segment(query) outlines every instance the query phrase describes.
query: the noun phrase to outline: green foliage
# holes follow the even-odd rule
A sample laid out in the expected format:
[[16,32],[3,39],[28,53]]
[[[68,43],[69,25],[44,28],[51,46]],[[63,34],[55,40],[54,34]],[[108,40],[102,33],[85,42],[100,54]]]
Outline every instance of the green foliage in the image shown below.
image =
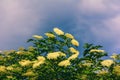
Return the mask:
[[80,53],[80,55],[83,55],[83,57],[79,57],[79,52],[77,49],[78,49],[79,43],[71,34],[67,33],[65,33],[61,30],[57,28],[54,28],[52,32],[49,32],[45,33],[45,36],[33,35],[33,38],[28,40],[27,42],[30,42],[34,44],[26,49],[22,47],[17,50],[13,50],[3,51],[0,55],[0,80],[119,80],[120,78],[120,55],[118,54],[113,54],[110,59],[103,60],[102,58],[105,56],[108,56],[106,52],[103,50],[101,50],[102,46],[98,45],[88,44],[90,43],[85,43],[83,47],[84,49],[83,53]]

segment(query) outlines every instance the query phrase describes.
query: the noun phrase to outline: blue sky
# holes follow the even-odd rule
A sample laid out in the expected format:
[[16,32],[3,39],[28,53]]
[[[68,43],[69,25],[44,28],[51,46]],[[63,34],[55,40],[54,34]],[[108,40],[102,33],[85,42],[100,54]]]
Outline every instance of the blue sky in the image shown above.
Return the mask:
[[67,32],[72,33],[75,37],[80,43],[81,45],[80,49],[82,48],[83,44],[87,42],[95,44],[104,46],[103,49],[105,49],[110,54],[115,53],[119,53],[120,51],[120,4],[120,0],[0,0],[0,50],[16,49],[21,46],[27,46],[30,44],[26,44],[26,41],[29,37],[30,39],[33,34],[43,35],[44,33],[45,32],[50,31],[55,27],[57,27],[61,29],[65,32]]

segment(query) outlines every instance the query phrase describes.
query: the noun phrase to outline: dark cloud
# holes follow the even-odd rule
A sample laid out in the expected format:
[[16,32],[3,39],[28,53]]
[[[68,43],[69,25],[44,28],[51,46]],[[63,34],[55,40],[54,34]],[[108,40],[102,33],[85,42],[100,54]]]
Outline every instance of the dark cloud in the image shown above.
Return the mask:
[[75,5],[75,1],[70,0],[62,1],[51,0],[47,1],[43,0],[36,0],[32,1],[26,0],[15,0],[17,1],[11,0],[12,1],[6,0],[1,0],[0,3],[0,37],[1,37],[0,44],[0,49],[8,49],[21,46],[25,44],[21,42],[23,42],[24,41],[33,34],[39,34],[45,31],[50,30],[50,28],[57,26],[59,26],[63,27],[64,24],[69,25],[71,19],[72,22],[74,16],[74,12],[76,8],[74,7]]
[[81,41],[85,42],[89,42],[97,44],[100,44],[104,46],[104,49],[108,50],[110,52],[119,52],[120,46],[120,41],[119,43],[120,38],[118,37],[120,34],[119,29],[120,31],[120,22],[119,24],[120,18],[119,19],[120,14],[120,10],[119,12],[120,7],[119,5],[120,1],[118,0],[113,0],[115,1],[111,0],[112,1],[106,0],[88,0],[90,1],[86,0],[81,0],[78,6],[78,12],[80,12],[76,15],[80,17],[77,17],[78,20],[77,24],[78,24],[76,28],[75,27],[75,31],[80,32],[78,33],[83,35],[81,36],[83,40]]

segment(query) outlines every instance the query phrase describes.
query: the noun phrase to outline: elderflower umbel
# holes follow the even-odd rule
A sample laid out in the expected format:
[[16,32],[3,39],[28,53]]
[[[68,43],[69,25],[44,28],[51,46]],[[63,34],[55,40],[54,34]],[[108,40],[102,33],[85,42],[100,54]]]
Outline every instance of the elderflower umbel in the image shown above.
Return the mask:
[[53,34],[49,33],[45,33],[46,36],[50,38],[54,38],[57,37]]
[[56,59],[61,56],[65,57],[66,55],[63,53],[59,51],[58,52],[48,53],[47,56],[48,59]]
[[47,56],[48,59],[56,59],[60,56],[59,53],[55,52],[51,53],[48,53]]
[[71,47],[69,48],[70,52],[75,53],[79,52],[75,49],[76,48]]
[[65,55],[64,53],[59,51],[60,52],[58,52],[60,56],[66,57],[66,53]]
[[100,76],[108,74],[108,71],[106,70],[101,70],[99,71],[98,71],[97,75]]
[[113,73],[119,76],[120,76],[120,65],[117,65],[113,67]]
[[67,67],[68,66],[71,64],[69,60],[65,60],[61,61],[58,65],[59,66]]
[[56,34],[59,35],[64,35],[64,32],[61,30],[57,28],[55,28],[53,29]]
[[104,53],[106,51],[102,50],[96,49],[92,49],[91,48],[90,53],[98,52],[99,53]]
[[20,55],[24,54],[24,51],[17,51],[16,53]]
[[29,60],[22,60],[18,62],[20,63],[19,64],[22,66],[29,66],[32,62]]
[[32,71],[27,71],[27,72],[22,74],[22,76],[35,76],[35,73]]
[[102,66],[106,66],[109,67],[114,63],[113,60],[111,60],[107,59],[109,60],[103,60],[101,63]]
[[119,56],[116,54],[116,53],[113,53],[112,56],[109,57],[115,59]]
[[67,38],[74,39],[74,36],[68,33],[65,34],[65,35]]
[[79,55],[79,51],[78,53],[71,55],[68,59],[68,60],[72,60],[76,59]]
[[37,57],[38,61],[45,61],[45,57],[41,56],[39,56]]
[[40,66],[40,65],[45,63],[45,61],[34,61],[33,64],[33,66],[31,67],[36,68]]
[[8,66],[8,67],[5,68],[10,71],[14,69],[12,66]]
[[42,39],[43,37],[38,35],[34,35],[31,37],[38,39]]
[[79,46],[79,42],[77,40],[73,39],[72,38],[71,42],[73,45],[78,46]]
[[0,66],[0,72],[6,72],[6,67],[4,66]]

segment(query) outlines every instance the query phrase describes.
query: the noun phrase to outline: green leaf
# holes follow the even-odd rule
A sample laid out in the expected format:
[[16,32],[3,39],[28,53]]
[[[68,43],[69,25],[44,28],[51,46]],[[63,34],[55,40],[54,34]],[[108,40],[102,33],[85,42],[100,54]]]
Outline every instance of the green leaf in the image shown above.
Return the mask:
[[34,40],[34,39],[28,39],[27,42],[35,41]]

